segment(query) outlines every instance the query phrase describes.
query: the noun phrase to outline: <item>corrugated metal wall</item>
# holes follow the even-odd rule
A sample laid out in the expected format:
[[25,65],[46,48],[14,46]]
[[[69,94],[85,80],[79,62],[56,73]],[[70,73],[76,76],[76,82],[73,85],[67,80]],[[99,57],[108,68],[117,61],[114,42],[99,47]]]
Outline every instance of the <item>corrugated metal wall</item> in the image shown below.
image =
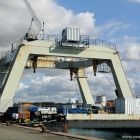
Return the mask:
[[134,98],[132,99],[116,99],[115,102],[115,112],[121,114],[140,114],[140,98]]
[[66,41],[80,41],[80,29],[76,28],[65,28],[63,31],[62,35],[62,39]]

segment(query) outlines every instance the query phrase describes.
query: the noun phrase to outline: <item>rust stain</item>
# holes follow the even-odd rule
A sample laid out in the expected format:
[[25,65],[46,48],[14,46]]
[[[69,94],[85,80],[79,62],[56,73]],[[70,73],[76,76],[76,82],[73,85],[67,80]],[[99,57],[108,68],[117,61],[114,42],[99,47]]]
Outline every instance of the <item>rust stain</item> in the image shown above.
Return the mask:
[[89,114],[90,117],[90,121],[91,119],[91,112],[90,115]]
[[129,114],[129,118],[132,119],[134,119],[134,114]]
[[47,61],[37,61],[37,66],[40,67],[49,67],[53,65],[53,62]]
[[21,59],[22,54],[23,54],[28,51],[26,50],[29,50],[29,47],[27,46],[23,46],[25,47],[21,47],[18,53],[17,58],[17,59]]
[[38,57],[39,60],[50,60],[57,61],[57,58],[53,57]]
[[20,51],[23,53],[27,52],[29,50],[29,46],[24,46],[20,48]]
[[[45,67],[52,67],[54,62],[48,61],[37,61],[37,67],[42,67],[40,68]],[[31,64],[29,65],[32,66],[33,61],[31,60],[30,60],[27,62]]]

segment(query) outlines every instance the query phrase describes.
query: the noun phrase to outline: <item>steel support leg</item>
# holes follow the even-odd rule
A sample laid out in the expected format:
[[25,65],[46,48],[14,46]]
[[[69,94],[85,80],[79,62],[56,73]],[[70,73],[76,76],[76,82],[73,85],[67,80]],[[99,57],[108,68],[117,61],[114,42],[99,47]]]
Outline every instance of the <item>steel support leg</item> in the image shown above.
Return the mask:
[[85,78],[85,73],[84,68],[80,68],[78,72],[77,79],[81,94],[83,102],[87,104],[94,104],[94,102],[91,91],[90,90],[87,80],[86,76]]

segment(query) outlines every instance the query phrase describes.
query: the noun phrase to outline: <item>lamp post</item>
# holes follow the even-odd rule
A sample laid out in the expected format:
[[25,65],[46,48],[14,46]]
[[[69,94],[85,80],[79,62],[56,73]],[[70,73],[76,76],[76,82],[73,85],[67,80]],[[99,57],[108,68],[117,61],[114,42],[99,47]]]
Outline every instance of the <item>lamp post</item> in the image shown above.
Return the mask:
[[40,109],[41,107],[41,92],[40,94]]

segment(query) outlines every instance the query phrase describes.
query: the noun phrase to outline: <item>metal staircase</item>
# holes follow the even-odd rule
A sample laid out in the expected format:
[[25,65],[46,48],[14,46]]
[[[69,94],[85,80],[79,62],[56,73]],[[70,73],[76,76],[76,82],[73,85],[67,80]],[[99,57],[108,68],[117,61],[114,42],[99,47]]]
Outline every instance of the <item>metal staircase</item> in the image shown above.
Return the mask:
[[21,43],[22,45],[21,41],[19,41],[14,44],[12,44],[12,48],[11,50],[6,52],[7,53],[4,53],[0,59],[0,93],[2,94],[4,88],[10,74],[12,68],[14,64],[14,62],[19,51],[20,47]]

